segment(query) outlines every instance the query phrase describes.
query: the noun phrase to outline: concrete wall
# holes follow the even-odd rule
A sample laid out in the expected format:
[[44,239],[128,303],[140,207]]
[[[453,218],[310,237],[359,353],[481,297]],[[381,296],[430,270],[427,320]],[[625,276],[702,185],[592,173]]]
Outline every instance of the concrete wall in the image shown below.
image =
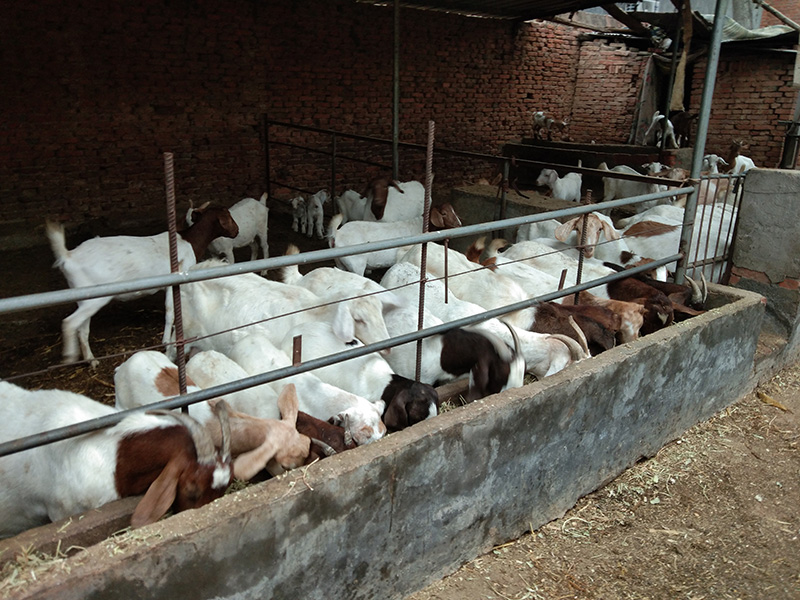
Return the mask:
[[444,414],[372,444],[229,495],[200,510],[185,512],[112,541],[103,542],[41,574],[12,597],[94,600],[141,597],[172,599],[177,597],[258,599],[335,598],[400,598],[451,571],[473,557],[565,513],[579,497],[599,487],[641,457],[650,455],[698,421],[710,416],[751,389],[755,349],[764,308],[758,295],[713,285],[709,312],[578,364],[540,382],[494,396]]
[[800,221],[797,216],[800,208],[800,171],[793,171],[773,169],[755,169],[748,172],[745,182],[744,194],[734,248],[731,284],[744,289],[755,291],[767,298],[768,325],[775,331],[782,334],[788,338],[787,352],[797,356],[800,343],[798,332],[800,321]]

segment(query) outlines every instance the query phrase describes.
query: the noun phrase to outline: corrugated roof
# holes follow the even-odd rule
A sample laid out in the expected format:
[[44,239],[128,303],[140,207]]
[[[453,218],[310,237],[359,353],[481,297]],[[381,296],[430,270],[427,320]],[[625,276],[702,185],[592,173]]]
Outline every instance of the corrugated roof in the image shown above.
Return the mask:
[[[404,7],[450,12],[481,17],[517,20],[527,20],[551,17],[556,15],[608,4],[609,0],[604,1],[592,0],[490,0],[486,1],[476,0],[401,0],[400,5]],[[392,0],[377,1],[373,0],[357,0],[376,5],[393,6]]]

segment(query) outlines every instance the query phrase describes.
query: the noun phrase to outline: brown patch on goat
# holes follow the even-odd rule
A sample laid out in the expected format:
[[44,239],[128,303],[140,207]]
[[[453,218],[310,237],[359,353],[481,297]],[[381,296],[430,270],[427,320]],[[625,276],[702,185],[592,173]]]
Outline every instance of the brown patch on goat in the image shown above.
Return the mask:
[[668,225],[663,223],[650,221],[640,221],[627,229],[625,233],[625,237],[651,237],[661,235],[675,230],[680,227],[677,225]]
[[[156,390],[165,397],[176,396],[180,394],[179,375],[177,367],[163,367],[154,380]],[[186,379],[186,385],[196,385],[187,374]]]
[[397,375],[393,375],[391,380],[384,390],[381,399],[387,404],[382,418],[388,432],[395,432],[427,419],[430,414],[431,405],[439,407],[439,399],[438,395],[432,386],[403,378]]
[[296,427],[299,433],[303,434],[311,438],[311,444],[309,454],[304,464],[310,464],[316,460],[320,460],[326,457],[324,450],[314,441],[315,439],[320,441],[334,449],[337,453],[357,447],[355,442],[345,443],[345,431],[343,427],[329,423],[314,417],[299,410],[297,418]]
[[577,333],[568,321],[568,317],[572,315],[576,323],[585,335],[591,355],[595,355],[614,347],[616,343],[616,337],[621,327],[621,316],[608,309],[600,306],[582,305],[564,305],[548,302],[535,306],[535,320],[531,330],[538,333],[561,334],[571,337],[580,343]]

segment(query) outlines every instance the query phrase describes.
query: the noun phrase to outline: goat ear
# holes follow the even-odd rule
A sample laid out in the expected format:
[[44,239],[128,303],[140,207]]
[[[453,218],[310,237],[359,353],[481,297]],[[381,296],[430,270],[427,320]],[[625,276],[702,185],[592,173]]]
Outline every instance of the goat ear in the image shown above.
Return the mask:
[[279,444],[274,437],[267,436],[263,444],[253,450],[241,454],[234,459],[233,464],[233,473],[236,478],[245,481],[249,480],[266,467],[267,463],[274,457],[279,448]]
[[605,221],[602,221],[601,228],[605,235],[607,240],[611,241],[620,239],[618,232],[616,230],[612,225]]
[[438,207],[432,207],[430,213],[430,222],[434,224],[438,228],[443,228],[445,227],[443,215]]
[[579,216],[564,223],[555,228],[554,236],[558,241],[565,242],[569,236],[571,232],[577,228],[578,221],[583,217]]
[[179,475],[184,465],[182,461],[173,459],[164,468],[147,490],[144,496],[135,509],[131,519],[131,527],[136,528],[153,523],[165,515],[175,501]]
[[382,416],[382,420],[386,426],[388,431],[392,432],[401,430],[409,426],[408,417],[406,409],[406,405],[408,401],[408,390],[402,390],[389,404]]
[[343,303],[339,303],[336,314],[332,323],[332,328],[335,335],[343,342],[349,342],[353,340],[355,336],[354,327],[354,320],[347,306]]
[[283,387],[277,401],[282,421],[287,422],[291,424],[295,424],[297,419],[299,408],[298,398],[295,385],[291,383]]

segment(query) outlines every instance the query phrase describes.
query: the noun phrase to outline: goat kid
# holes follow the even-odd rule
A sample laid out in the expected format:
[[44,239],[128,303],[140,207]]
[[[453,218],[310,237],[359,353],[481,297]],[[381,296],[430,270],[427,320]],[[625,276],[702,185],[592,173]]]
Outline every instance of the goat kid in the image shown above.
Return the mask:
[[[564,177],[559,177],[557,172],[552,169],[542,169],[535,183],[538,186],[546,186],[551,190],[551,194],[553,198],[569,201],[580,202],[581,198],[582,174],[574,172],[567,173]],[[579,160],[578,167],[582,166]]]
[[[87,240],[70,251],[66,247],[63,225],[48,221],[46,229],[48,239],[56,259],[55,265],[61,270],[71,288],[86,287],[129,280],[170,273],[170,252],[167,232],[148,237],[122,236],[100,237]],[[206,204],[195,210],[199,214],[193,225],[181,232],[177,241],[179,270],[186,270],[195,264],[203,255],[211,241],[219,237],[235,238],[240,231],[227,208],[210,207]],[[62,321],[63,363],[70,363],[78,360],[78,346],[84,359],[90,361],[93,368],[98,364],[89,345],[90,322],[93,315],[114,299],[126,301],[152,294],[159,290],[143,290],[135,292],[78,301],[78,308]],[[167,292],[165,306],[166,317],[162,343],[167,344],[173,339],[174,310],[172,294]],[[167,352],[173,355],[174,347]]]
[[[217,407],[224,448],[218,453],[204,428],[190,417],[177,413],[161,416],[139,413],[130,415],[113,427],[20,452],[0,458],[0,537],[8,537],[30,528],[78,514],[120,498],[144,494],[133,513],[131,526],[138,527],[155,522],[171,509],[176,512],[202,506],[222,496],[232,479],[226,407]],[[6,382],[0,382],[0,401],[4,414],[0,422],[0,438],[3,442],[82,422],[115,413],[115,409],[78,394],[59,390],[30,391]]]
[[316,234],[317,239],[324,239],[324,204],[330,200],[330,196],[326,190],[321,190],[310,196],[306,201],[306,212],[307,210],[306,224],[304,232],[309,238]]

